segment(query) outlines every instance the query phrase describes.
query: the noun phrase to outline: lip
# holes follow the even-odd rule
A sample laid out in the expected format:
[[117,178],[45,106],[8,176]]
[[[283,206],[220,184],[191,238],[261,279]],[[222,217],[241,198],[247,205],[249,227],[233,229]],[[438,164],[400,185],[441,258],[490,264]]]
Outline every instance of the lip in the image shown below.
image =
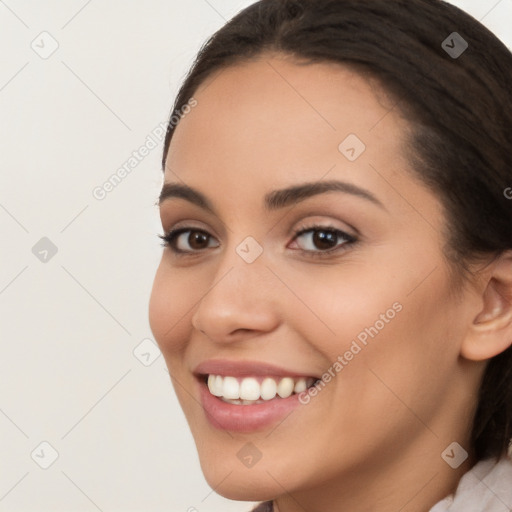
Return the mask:
[[260,430],[264,430],[281,421],[289,414],[300,405],[298,398],[300,394],[294,394],[287,398],[275,398],[265,403],[250,405],[236,405],[225,402],[210,393],[206,384],[198,380],[199,392],[204,411],[207,419],[212,426],[220,430],[244,433],[252,432]]
[[240,377],[255,376],[265,376],[303,378],[313,377],[317,379],[321,377],[306,373],[288,369],[269,363],[254,361],[240,360],[240,361],[216,359],[212,359],[203,362],[196,366],[193,372],[196,376],[202,376],[210,374],[216,375]]
[[208,422],[216,429],[233,432],[248,433],[267,429],[281,422],[300,405],[299,394],[293,394],[287,398],[276,398],[264,403],[249,405],[242,405],[230,404],[211,394],[203,376],[209,374],[239,377],[254,376],[295,377],[312,377],[312,375],[300,372],[291,371],[275,365],[266,363],[249,361],[211,360],[201,363],[194,369],[200,398]]

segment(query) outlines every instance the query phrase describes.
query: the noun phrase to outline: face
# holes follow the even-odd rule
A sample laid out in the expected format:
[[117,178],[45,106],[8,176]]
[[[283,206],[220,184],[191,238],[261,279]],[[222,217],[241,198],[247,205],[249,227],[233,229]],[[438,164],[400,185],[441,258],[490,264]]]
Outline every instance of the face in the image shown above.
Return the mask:
[[[361,76],[334,64],[299,65],[288,59],[270,55],[217,72],[193,95],[197,103],[179,122],[168,153],[160,212],[164,234],[179,228],[166,246],[154,281],[149,310],[150,324],[165,360],[181,405],[195,440],[205,477],[218,493],[233,499],[264,500],[289,492],[361,482],[361,475],[383,475],[383,468],[403,468],[405,480],[418,468],[416,456],[441,470],[441,452],[452,442],[468,434],[458,426],[471,404],[458,353],[469,317],[464,300],[454,300],[449,268],[443,254],[445,220],[437,197],[412,175],[402,147],[408,125],[392,107],[393,103]],[[186,185],[196,193],[184,193]]]

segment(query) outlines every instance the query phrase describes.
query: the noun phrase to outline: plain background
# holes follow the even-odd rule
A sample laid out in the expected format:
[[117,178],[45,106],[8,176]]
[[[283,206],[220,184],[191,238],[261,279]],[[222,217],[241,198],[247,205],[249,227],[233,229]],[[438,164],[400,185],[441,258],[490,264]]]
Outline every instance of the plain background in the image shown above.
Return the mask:
[[[1,159],[0,186],[0,336],[0,511],[183,511],[249,511],[251,504],[228,501],[212,492],[202,476],[193,440],[170,383],[165,364],[152,339],[147,313],[150,290],[162,249],[156,235],[161,232],[156,201],[162,182],[161,142],[101,201],[92,192],[120,168],[166,122],[178,87],[201,44],[230,17],[253,1],[219,0],[152,0],[145,2],[110,0],[22,1],[0,0],[0,137]],[[462,0],[453,2],[484,23],[512,48],[512,0]],[[54,44],[59,46],[51,56],[44,55]]]

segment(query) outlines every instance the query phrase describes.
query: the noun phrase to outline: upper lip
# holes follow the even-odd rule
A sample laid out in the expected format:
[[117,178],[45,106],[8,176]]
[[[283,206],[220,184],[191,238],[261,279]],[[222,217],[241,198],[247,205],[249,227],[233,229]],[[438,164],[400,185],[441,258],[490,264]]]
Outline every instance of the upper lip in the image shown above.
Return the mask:
[[269,363],[255,361],[241,360],[232,360],[212,359],[201,362],[194,368],[193,373],[198,376],[211,374],[215,375],[241,377],[250,376],[259,376],[294,377],[301,378],[314,377],[314,375],[285,368]]

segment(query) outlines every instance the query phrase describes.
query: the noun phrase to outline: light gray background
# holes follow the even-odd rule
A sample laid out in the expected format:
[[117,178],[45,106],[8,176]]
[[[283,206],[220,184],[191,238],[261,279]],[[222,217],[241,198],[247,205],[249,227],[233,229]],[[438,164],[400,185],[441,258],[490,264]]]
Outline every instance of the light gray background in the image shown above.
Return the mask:
[[[251,0],[154,0],[143,2],[112,0],[22,1],[0,0],[0,238],[0,511],[224,511],[248,511],[252,504],[228,501],[212,492],[202,476],[192,438],[175,397],[163,359],[153,343],[147,313],[152,281],[162,250],[156,234],[162,232],[155,203],[162,181],[160,166],[162,141],[102,201],[95,198],[92,191],[109,179],[150,136],[156,141],[160,123],[166,122],[176,91],[195,54],[205,39]],[[453,2],[479,19],[512,47],[512,0],[461,0]],[[31,249],[45,236],[58,248],[53,258],[42,245],[38,258]],[[59,48],[46,59],[39,55],[50,50],[53,37]],[[40,466],[52,463],[52,449],[41,442],[49,443],[59,456],[46,470]]]

